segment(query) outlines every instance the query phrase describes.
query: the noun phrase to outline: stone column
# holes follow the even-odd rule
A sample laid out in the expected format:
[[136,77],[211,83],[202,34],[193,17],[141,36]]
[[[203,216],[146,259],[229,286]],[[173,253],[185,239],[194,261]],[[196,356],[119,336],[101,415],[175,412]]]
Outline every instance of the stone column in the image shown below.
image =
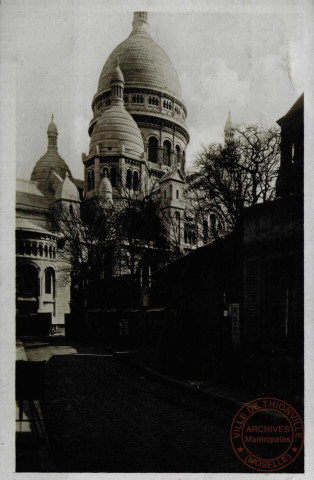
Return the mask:
[[39,285],[39,291],[38,300],[39,302],[38,307],[38,311],[39,313],[44,311],[43,304],[44,285],[44,272],[41,270],[40,270],[38,275]]
[[98,157],[96,157],[95,160],[94,164],[95,178],[95,190],[98,195],[99,186],[100,182],[100,162]]
[[157,155],[157,160],[159,165],[161,166],[163,163],[163,149],[160,145],[158,148]]

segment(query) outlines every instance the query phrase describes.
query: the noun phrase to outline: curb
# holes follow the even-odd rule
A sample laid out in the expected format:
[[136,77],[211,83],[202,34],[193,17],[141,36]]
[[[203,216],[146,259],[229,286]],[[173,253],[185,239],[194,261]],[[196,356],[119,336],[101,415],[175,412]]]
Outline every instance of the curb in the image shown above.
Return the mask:
[[200,388],[195,387],[183,381],[168,376],[157,371],[143,363],[129,358],[123,355],[119,355],[112,347],[106,344],[105,347],[118,358],[125,362],[143,370],[151,376],[163,381],[168,384],[176,387],[183,391],[188,392],[194,395],[209,399],[219,405],[223,405],[235,413],[247,403],[235,397],[228,397],[220,394],[214,391],[210,391]]

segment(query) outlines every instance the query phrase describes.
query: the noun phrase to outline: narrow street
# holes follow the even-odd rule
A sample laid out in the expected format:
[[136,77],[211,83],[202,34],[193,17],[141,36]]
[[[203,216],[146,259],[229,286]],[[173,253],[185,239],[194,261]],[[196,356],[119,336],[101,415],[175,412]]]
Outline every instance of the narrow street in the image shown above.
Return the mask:
[[128,353],[114,355],[103,348],[99,349],[80,345],[53,345],[43,342],[29,342],[24,344],[28,360],[48,360],[46,372],[46,397],[43,407],[46,429],[50,442],[57,471],[64,472],[237,472],[247,471],[236,458],[231,448],[229,438],[229,430],[232,419],[230,412],[217,411],[209,404],[207,399],[183,393],[176,388],[154,378],[149,378],[140,370],[120,359]]
[[236,457],[231,448],[229,434],[233,413],[196,393],[190,394],[147,374],[125,361],[126,352],[114,355],[102,347],[91,347],[75,344],[50,344],[46,342],[23,342],[28,360],[48,360],[46,370],[46,396],[43,408],[46,430],[54,458],[56,470],[60,472],[249,472]]

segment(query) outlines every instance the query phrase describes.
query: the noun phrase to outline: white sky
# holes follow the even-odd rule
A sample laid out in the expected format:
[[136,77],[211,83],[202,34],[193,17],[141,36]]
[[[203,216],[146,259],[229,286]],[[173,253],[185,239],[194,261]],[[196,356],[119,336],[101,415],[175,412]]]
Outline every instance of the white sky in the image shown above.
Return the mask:
[[5,64],[13,65],[16,76],[16,136],[17,176],[29,179],[32,169],[39,157],[45,153],[47,144],[46,131],[52,112],[59,131],[58,143],[60,154],[68,164],[74,176],[82,178],[83,170],[80,153],[88,151],[89,139],[87,128],[92,117],[91,102],[96,90],[101,69],[112,50],[130,34],[133,15],[132,10],[149,10],[149,23],[152,36],[169,55],[178,73],[188,111],[187,123],[191,138],[187,154],[188,166],[203,143],[222,141],[224,124],[231,109],[233,121],[272,124],[288,110],[304,89],[304,30],[306,11],[306,3],[284,2],[287,7],[271,2],[269,7],[260,7],[264,4],[258,1],[256,9],[241,7],[246,2],[181,2],[180,11],[168,12],[165,2],[140,2],[80,1],[12,1],[2,4],[2,50],[5,54]]

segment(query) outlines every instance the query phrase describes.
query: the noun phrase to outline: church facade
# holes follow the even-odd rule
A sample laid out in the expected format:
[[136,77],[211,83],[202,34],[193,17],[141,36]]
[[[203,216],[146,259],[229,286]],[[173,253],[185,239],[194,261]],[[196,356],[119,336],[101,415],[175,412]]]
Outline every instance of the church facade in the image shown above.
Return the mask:
[[62,232],[51,231],[49,218],[52,204],[61,203],[71,209],[74,205],[96,199],[105,199],[114,202],[126,194],[141,199],[151,195],[158,203],[160,214],[171,227],[169,236],[175,237],[182,254],[202,244],[197,235],[197,225],[188,209],[187,184],[185,173],[186,148],[189,142],[189,135],[186,123],[187,111],[182,95],[179,78],[169,57],[151,37],[146,12],[135,12],[131,32],[128,38],[118,45],[109,56],[101,72],[97,91],[92,101],[93,117],[89,125],[90,145],[87,153],[82,154],[84,181],[73,178],[70,169],[58,152],[58,131],[53,117],[47,129],[48,141],[47,152],[38,160],[33,169],[30,180],[17,180],[16,221],[17,315],[21,317],[43,313],[51,315],[53,325],[62,325],[66,314],[70,312],[70,286],[62,282],[60,254]]

